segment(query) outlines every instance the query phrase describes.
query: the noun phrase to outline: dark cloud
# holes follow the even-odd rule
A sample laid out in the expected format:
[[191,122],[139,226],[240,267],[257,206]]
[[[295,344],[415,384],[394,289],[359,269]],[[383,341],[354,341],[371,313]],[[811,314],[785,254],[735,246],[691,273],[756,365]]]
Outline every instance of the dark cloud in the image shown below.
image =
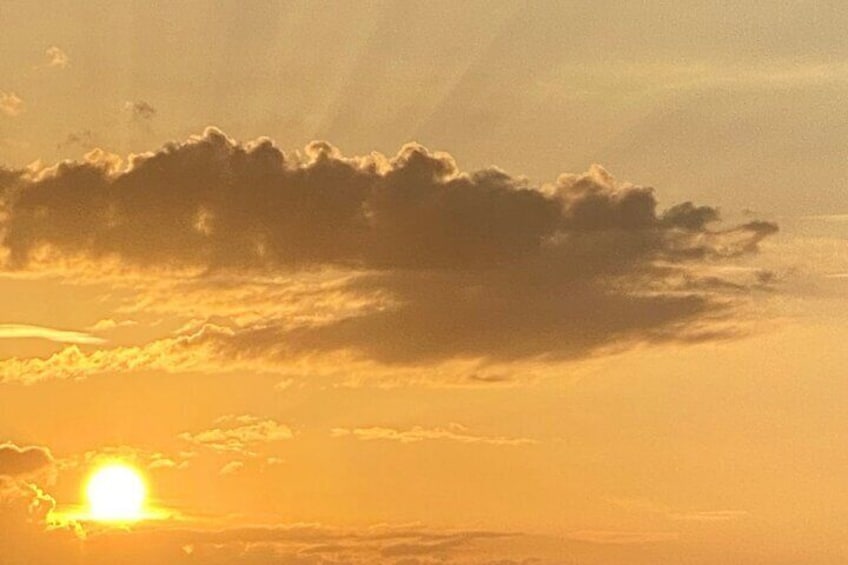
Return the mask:
[[722,309],[705,297],[692,294],[677,296],[634,296],[595,287],[591,284],[539,279],[518,270],[514,272],[494,273],[489,276],[410,272],[366,278],[358,283],[368,290],[375,287],[390,289],[400,302],[399,306],[341,320],[336,323],[287,328],[283,320],[271,321],[235,332],[205,332],[203,340],[232,355],[274,356],[281,360],[305,353],[353,348],[371,358],[390,363],[414,363],[454,357],[483,357],[495,360],[506,360],[543,355],[559,358],[576,357],[617,339],[624,341],[636,335],[643,339],[669,339],[678,336],[681,326],[708,314],[718,315]]
[[129,101],[124,104],[124,109],[129,112],[135,118],[145,120],[151,120],[157,113],[156,108],[146,101]]
[[[387,269],[440,269],[463,270],[518,266],[530,259],[544,259],[553,265],[565,261],[578,278],[597,268],[614,271],[635,261],[676,257],[680,251],[715,251],[690,232],[707,235],[705,224],[718,218],[715,209],[682,204],[658,217],[652,189],[618,183],[599,166],[584,175],[563,175],[549,193],[526,186],[524,182],[494,169],[462,174],[449,156],[407,144],[392,160],[374,156],[346,159],[327,143],[317,142],[308,146],[305,158],[287,157],[267,139],[241,146],[211,127],[200,137],[136,157],[129,166],[115,173],[111,160],[61,164],[27,183],[13,198],[13,212],[4,242],[19,267],[43,244],[65,252],[101,256],[113,254],[144,265],[155,263],[232,267],[265,266],[296,268],[328,264]],[[760,230],[773,225],[753,223],[738,229]],[[733,249],[744,251],[744,241]]]
[[91,129],[86,129],[77,132],[73,132],[68,134],[65,139],[56,146],[58,150],[74,147],[79,147],[86,150],[93,149],[96,145],[94,140],[95,136]]
[[[660,213],[653,189],[619,182],[598,165],[582,175],[562,175],[555,183],[538,188],[496,169],[462,173],[451,157],[410,143],[391,159],[376,154],[348,159],[326,142],[313,142],[302,154],[286,155],[266,139],[240,145],[212,127],[202,135],[134,158],[124,167],[101,155],[7,181],[7,216],[2,225],[8,268],[30,269],[35,257],[117,258],[140,269],[197,268],[210,275],[254,272],[295,274],[330,268],[360,273],[347,284],[347,292],[390,297],[383,306],[296,327],[269,310],[260,324],[206,332],[205,340],[234,355],[272,355],[350,349],[380,361],[404,363],[455,357],[515,358],[542,355],[565,357],[583,355],[599,347],[631,340],[692,338],[717,333],[689,331],[727,312],[727,302],[691,283],[690,268],[756,251],[761,240],[778,229],[772,223],[755,221],[739,226],[711,229],[719,220],[717,209],[685,202]],[[675,286],[673,281],[684,276],[690,284]]]
[[719,221],[719,216],[718,211],[714,208],[706,206],[696,206],[690,202],[686,202],[670,208],[663,213],[661,217],[661,222],[665,225],[671,227],[677,227],[688,230],[695,231],[703,231],[709,224]]
[[41,488],[55,479],[55,465],[50,451],[42,447],[20,447],[10,443],[0,444],[0,561],[5,565],[43,564],[63,562],[74,557],[73,547],[77,537],[68,527],[53,520],[52,513],[56,507],[55,500]]
[[17,476],[35,474],[43,471],[53,465],[53,457],[47,449],[40,447],[19,447],[11,443],[0,444],[0,476],[19,477]]

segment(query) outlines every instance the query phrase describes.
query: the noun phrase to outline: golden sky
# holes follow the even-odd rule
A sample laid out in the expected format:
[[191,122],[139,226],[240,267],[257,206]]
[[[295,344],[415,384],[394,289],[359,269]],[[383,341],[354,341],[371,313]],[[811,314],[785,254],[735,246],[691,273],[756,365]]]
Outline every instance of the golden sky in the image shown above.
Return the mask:
[[[335,2],[326,4],[259,2],[5,2],[0,16],[0,563],[27,564],[519,564],[831,564],[848,562],[848,467],[844,337],[848,316],[848,110],[848,8],[837,2],[701,4],[599,2]],[[95,473],[116,462],[135,471],[147,490],[143,506],[110,518],[102,505],[122,502],[135,483],[97,482]]]

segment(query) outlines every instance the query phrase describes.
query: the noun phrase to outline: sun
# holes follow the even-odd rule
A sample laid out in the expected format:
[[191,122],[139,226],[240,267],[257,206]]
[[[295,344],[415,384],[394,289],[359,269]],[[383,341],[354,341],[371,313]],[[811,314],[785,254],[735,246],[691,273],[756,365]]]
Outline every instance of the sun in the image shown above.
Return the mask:
[[143,510],[147,491],[144,480],[139,472],[127,465],[120,463],[111,463],[100,468],[89,478],[86,488],[86,494],[89,506],[89,514],[92,519],[102,521],[133,521],[142,519],[144,514]]

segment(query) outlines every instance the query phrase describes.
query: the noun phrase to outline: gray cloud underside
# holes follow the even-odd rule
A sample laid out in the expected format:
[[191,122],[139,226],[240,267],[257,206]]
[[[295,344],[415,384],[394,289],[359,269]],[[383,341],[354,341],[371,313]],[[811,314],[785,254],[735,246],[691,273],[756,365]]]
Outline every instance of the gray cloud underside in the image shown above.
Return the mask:
[[[0,172],[0,231],[7,269],[31,269],[46,257],[83,257],[89,260],[118,260],[139,269],[199,268],[199,281],[229,273],[311,273],[328,267],[358,273],[347,285],[346,292],[392,297],[389,305],[294,327],[271,309],[260,324],[204,334],[204,340],[230,355],[269,357],[349,349],[378,361],[409,363],[458,357],[519,358],[542,355],[572,358],[610,344],[633,340],[706,338],[715,334],[702,326],[728,313],[728,301],[717,290],[721,285],[693,285],[690,271],[695,267],[757,251],[758,242],[778,229],[774,224],[757,221],[717,230],[718,211],[686,202],[660,212],[652,189],[618,182],[599,166],[582,175],[563,175],[554,183],[538,188],[496,169],[462,173],[450,156],[408,144],[392,159],[375,154],[348,159],[327,143],[314,142],[301,154],[286,155],[267,138],[241,145],[212,127],[202,135],[134,158],[124,167],[98,153],[85,162],[66,162],[46,170]],[[687,279],[686,287],[674,283],[682,277]]]

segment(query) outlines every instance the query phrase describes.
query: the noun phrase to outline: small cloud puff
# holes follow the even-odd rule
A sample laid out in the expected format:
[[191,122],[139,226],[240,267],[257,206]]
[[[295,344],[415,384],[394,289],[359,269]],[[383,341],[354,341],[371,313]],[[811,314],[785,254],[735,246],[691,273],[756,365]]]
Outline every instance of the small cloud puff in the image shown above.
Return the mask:
[[56,46],[51,46],[46,50],[45,54],[47,58],[46,66],[53,68],[58,68],[62,69],[68,67],[70,63],[70,59],[66,52]]
[[22,99],[13,92],[0,91],[0,112],[10,117],[15,117],[21,114],[24,110],[24,103]]

